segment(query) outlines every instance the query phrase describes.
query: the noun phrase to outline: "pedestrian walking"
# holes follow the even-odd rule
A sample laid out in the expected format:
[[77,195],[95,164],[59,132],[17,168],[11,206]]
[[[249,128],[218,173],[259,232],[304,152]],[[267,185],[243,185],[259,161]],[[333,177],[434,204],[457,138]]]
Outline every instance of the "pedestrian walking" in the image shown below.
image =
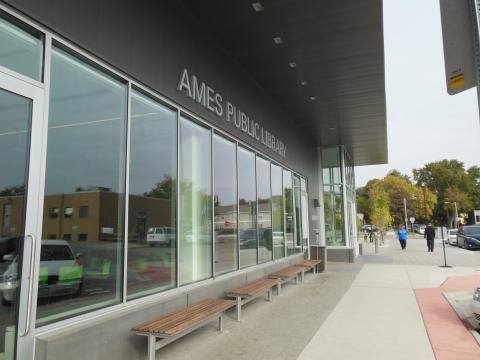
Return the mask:
[[402,250],[405,250],[406,248],[406,244],[408,235],[408,231],[406,229],[404,225],[400,225],[397,233],[400,244]]
[[430,224],[429,222],[426,228],[425,227],[424,237],[427,241],[427,247],[429,252],[433,252],[434,248],[435,230],[432,226],[431,222]]

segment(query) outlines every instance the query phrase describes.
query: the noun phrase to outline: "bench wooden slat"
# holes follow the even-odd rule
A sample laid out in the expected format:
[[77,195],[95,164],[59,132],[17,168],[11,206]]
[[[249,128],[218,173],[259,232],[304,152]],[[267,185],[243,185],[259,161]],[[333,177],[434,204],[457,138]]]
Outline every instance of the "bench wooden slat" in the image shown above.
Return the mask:
[[245,296],[243,297],[253,296],[270,288],[278,284],[278,279],[260,279],[253,282],[247,284],[238,288],[227,291],[226,294],[228,296]]
[[295,265],[295,266],[310,267],[308,268],[315,266],[320,265],[318,264],[322,263],[322,260],[310,259],[309,260],[305,260],[301,263]]
[[198,313],[190,318],[190,319],[164,331],[165,334],[170,335],[175,335],[198,324],[207,319],[219,313],[223,312],[236,305],[236,302],[233,300],[222,300],[218,304],[204,312]]
[[163,326],[167,326],[170,324],[180,321],[185,318],[196,312],[208,307],[213,299],[207,299],[198,303],[186,308],[184,308],[168,313],[157,318],[141,324],[131,329],[134,331],[145,332],[150,332],[156,329],[161,330],[160,328],[163,324]]
[[217,313],[223,312],[236,304],[233,300],[215,299],[206,299],[187,308],[182,309],[169,313],[151,321],[144,323],[132,328],[133,331],[140,332],[161,334],[170,335],[174,335],[195,325],[207,319]]
[[270,274],[269,276],[273,277],[284,278],[292,278],[296,276],[304,271],[302,267],[291,266],[293,267],[286,268]]

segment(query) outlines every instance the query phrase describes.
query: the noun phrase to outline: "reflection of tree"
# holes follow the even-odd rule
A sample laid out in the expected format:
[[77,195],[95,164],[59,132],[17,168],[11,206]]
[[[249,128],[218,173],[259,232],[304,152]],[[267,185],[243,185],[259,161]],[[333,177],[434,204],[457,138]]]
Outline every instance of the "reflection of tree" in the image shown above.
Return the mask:
[[155,184],[154,188],[148,192],[144,193],[144,196],[165,199],[171,199],[175,197],[176,181],[171,176],[165,175],[163,180]]
[[207,233],[210,224],[212,204],[212,198],[205,188],[195,185],[190,182],[182,181],[180,184],[180,190],[181,198],[180,202],[181,206],[181,213],[182,231],[192,230],[201,234],[204,232]]
[[13,186],[12,187],[8,187],[0,191],[0,196],[20,196],[25,194],[25,185],[23,184],[19,185]]

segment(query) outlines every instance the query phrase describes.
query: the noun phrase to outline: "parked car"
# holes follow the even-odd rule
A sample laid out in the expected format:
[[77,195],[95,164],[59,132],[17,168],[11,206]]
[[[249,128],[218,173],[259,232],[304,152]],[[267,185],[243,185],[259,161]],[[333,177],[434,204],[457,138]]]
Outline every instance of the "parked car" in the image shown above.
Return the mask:
[[[65,295],[78,295],[81,291],[83,272],[83,267],[77,263],[77,258],[73,253],[71,248],[68,242],[64,240],[42,240],[39,275],[38,292],[38,298]],[[10,304],[15,301],[16,291],[18,287],[18,254],[12,253],[3,256],[3,260],[11,262],[1,277],[2,301],[3,304]]]
[[471,249],[480,249],[480,225],[471,225],[469,226],[465,226],[462,228],[458,229],[457,238],[457,243],[458,247],[462,248]]
[[175,242],[176,236],[176,232],[174,228],[170,227],[150,227],[147,232],[147,243],[152,247],[156,245],[162,246],[169,246]]
[[471,309],[475,317],[479,322],[480,320],[480,287],[479,287],[474,291],[473,298],[471,304]]
[[414,224],[414,232],[418,233],[422,235],[424,235],[426,227],[426,225],[424,224]]
[[448,229],[447,232],[447,243],[451,245],[457,245],[457,235],[458,229]]
[[372,232],[378,232],[378,228],[374,225],[367,224],[367,225],[362,226],[361,231],[364,232],[368,232],[372,230],[374,231]]

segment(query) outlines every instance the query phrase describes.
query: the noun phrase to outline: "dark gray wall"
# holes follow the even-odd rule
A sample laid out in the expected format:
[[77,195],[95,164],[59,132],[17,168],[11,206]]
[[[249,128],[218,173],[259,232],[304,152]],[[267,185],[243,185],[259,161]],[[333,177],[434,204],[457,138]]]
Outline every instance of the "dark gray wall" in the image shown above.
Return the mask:
[[[283,111],[281,104],[275,103],[251,78],[236,61],[227,54],[199,21],[191,16],[179,1],[138,1],[96,0],[73,1],[55,0],[5,0],[11,6],[133,78],[247,143],[290,167],[308,178],[309,184],[310,207],[313,199],[318,197],[317,158],[315,145],[310,135],[299,131],[294,120]],[[279,156],[211,112],[176,90],[182,68],[186,68],[230,101],[282,140],[287,146],[286,159]],[[310,221],[311,229],[319,227]],[[310,208],[310,215],[316,213]],[[311,239],[315,234],[310,230]]]

